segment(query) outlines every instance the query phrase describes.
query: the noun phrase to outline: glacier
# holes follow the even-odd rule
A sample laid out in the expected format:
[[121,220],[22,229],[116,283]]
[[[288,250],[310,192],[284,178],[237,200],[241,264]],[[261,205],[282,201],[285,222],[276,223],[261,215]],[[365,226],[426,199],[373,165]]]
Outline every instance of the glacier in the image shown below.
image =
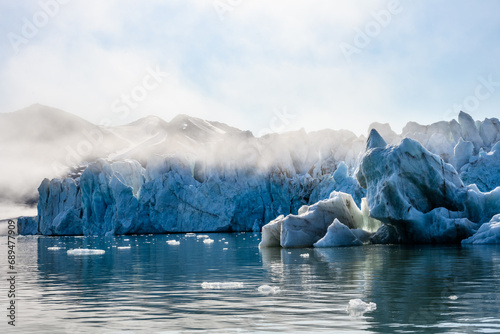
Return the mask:
[[[119,138],[119,150],[90,162],[83,162],[64,177],[44,179],[38,188],[38,217],[19,217],[18,223],[20,234],[67,235],[109,235],[157,233],[262,231],[261,247],[326,247],[361,245],[365,243],[459,243],[494,242],[492,236],[496,231],[494,216],[500,212],[500,123],[496,118],[474,121],[470,115],[461,112],[456,120],[425,125],[409,122],[399,135],[386,124],[374,123],[370,126],[368,138],[345,131],[327,130],[309,133],[302,130],[281,134],[271,134],[256,138],[251,134],[216,122],[209,122],[181,115],[169,123],[150,117],[127,125],[106,130],[106,138]],[[111,153],[113,144],[106,144],[107,151]]]
[[38,206],[39,214],[38,219],[40,233],[46,235],[90,235],[187,232],[259,231],[265,222],[280,214],[288,214],[295,211],[308,202],[312,189],[318,186],[318,181],[307,174],[288,177],[286,173],[276,170],[266,173],[249,169],[215,168],[209,171],[209,175],[200,183],[196,178],[192,163],[188,160],[175,157],[152,156],[148,161],[145,169],[135,160],[108,162],[102,159],[89,165],[78,180],[68,179],[44,180],[39,188],[40,198]]

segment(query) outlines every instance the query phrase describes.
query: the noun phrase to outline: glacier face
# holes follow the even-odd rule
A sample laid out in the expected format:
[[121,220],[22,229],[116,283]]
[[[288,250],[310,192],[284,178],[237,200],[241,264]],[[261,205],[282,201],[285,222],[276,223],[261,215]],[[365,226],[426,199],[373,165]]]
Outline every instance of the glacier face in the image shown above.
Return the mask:
[[[259,231],[264,224],[280,214],[288,214],[299,211],[299,208],[308,203],[313,189],[321,192],[319,181],[308,174],[289,176],[278,169],[267,172],[246,168],[231,168],[207,167],[202,176],[197,174],[195,164],[186,159],[175,157],[152,156],[144,169],[137,161],[129,160],[110,163],[101,159],[87,167],[77,182],[72,179],[43,181],[40,187],[39,217],[40,233],[46,235],[92,235],[183,232]],[[342,178],[337,175],[343,185],[348,177],[343,171]]]
[[[270,134],[259,138],[222,124],[181,116],[168,123],[157,119],[153,138],[148,136],[151,119],[110,130],[121,138],[132,137],[140,131],[137,139],[143,143],[87,165],[82,174],[76,174],[67,179],[44,180],[39,188],[38,218],[31,220],[21,219],[27,233],[37,232],[46,235],[91,235],[180,232],[241,231],[260,230],[264,223],[262,246],[306,247],[364,243],[368,238],[375,243],[426,242],[457,242],[470,236],[499,212],[500,160],[500,123],[496,118],[474,122],[468,114],[460,113],[458,121],[440,122],[425,126],[410,122],[399,136],[386,124],[373,123],[367,140],[346,131],[320,131],[307,134],[303,130],[282,134]],[[175,142],[181,142],[181,146],[173,147]]]

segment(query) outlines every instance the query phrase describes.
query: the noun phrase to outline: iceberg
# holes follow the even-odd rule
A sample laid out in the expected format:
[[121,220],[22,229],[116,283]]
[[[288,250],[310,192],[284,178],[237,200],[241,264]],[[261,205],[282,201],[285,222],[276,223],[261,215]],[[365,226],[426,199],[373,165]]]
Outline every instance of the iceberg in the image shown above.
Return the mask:
[[[357,207],[350,195],[333,191],[329,199],[320,201],[313,205],[301,207],[297,215],[280,215],[262,228],[262,236],[261,247],[279,246],[284,247],[326,247],[360,245],[368,241],[375,243],[457,243],[472,236],[484,224],[500,211],[500,186],[489,192],[483,192],[474,184],[465,185],[455,168],[438,155],[430,152],[417,141],[406,137],[397,145],[388,145],[376,130],[372,129],[355,175],[360,186],[366,189],[366,198],[361,199],[361,210]],[[481,142],[475,130],[468,129],[466,138],[476,142],[459,140],[455,150],[457,154],[454,164],[460,165],[468,159]],[[477,177],[482,172],[485,179],[490,175],[500,177],[496,167],[499,143],[492,147],[490,154],[481,149],[476,163],[484,162],[484,168],[477,168],[478,172]],[[462,127],[470,126],[469,117],[462,115]],[[493,184],[497,181],[493,178],[489,178]]]
[[258,291],[263,294],[268,295],[272,294],[276,294],[280,292],[280,288],[279,287],[275,287],[268,285],[262,285],[258,287]]
[[[368,232],[377,230],[381,223],[364,216],[363,211],[357,207],[351,195],[339,192],[332,192],[329,199],[320,201],[313,205],[301,208],[298,215],[280,216],[262,228],[262,240],[259,247],[273,247],[277,246],[286,247],[311,247],[314,245],[321,247],[325,247],[329,241],[342,240],[346,237],[345,229],[356,239],[355,233],[361,237],[366,233],[353,232],[353,230],[362,229]],[[320,239],[324,238],[328,231],[329,233],[327,238],[317,244]]]
[[201,285],[203,289],[214,289],[218,290],[223,289],[239,289],[244,288],[244,283],[242,282],[203,282]]
[[346,311],[352,316],[360,316],[364,314],[365,313],[370,312],[376,310],[376,303],[370,302],[368,303],[364,302],[360,299],[352,299],[351,301],[350,299],[348,306],[346,307]]
[[97,249],[71,249],[67,251],[68,256],[69,255],[73,255],[77,256],[84,255],[101,255],[105,253],[105,250]]
[[474,234],[481,224],[490,220],[492,216],[500,211],[500,188],[488,193],[482,193],[474,186],[465,186],[454,168],[437,155],[430,152],[418,142],[406,137],[399,145],[394,146],[368,145],[359,165],[356,176],[361,186],[367,189],[367,200],[370,216],[391,227],[380,230],[381,236],[375,236],[375,240],[397,240],[403,243],[456,243]]

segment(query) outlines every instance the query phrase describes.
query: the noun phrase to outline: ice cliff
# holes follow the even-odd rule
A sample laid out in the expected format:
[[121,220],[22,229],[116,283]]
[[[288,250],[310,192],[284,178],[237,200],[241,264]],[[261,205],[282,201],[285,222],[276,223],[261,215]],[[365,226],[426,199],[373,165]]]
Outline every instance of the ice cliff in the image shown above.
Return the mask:
[[[46,235],[94,235],[148,233],[240,231],[260,230],[264,224],[280,214],[290,214],[309,202],[312,191],[322,192],[321,187],[326,186],[308,174],[297,174],[290,176],[277,168],[266,172],[248,168],[205,167],[203,174],[194,162],[172,156],[151,156],[144,169],[136,160],[117,161],[111,163],[101,159],[87,167],[79,179],[61,179],[44,180],[39,188],[40,198],[38,208],[39,233]],[[347,169],[335,176],[340,180],[338,187],[344,191],[355,190],[352,184],[354,179],[346,175]]]
[[182,115],[168,123],[158,119],[145,119],[109,131],[122,140],[129,138],[130,147],[82,166],[82,173],[72,173],[69,178],[44,179],[39,187],[38,218],[20,218],[21,230],[27,234],[62,235],[92,235],[183,232],[263,231],[262,246],[307,247],[358,245],[365,243],[455,243],[473,236],[480,238],[473,243],[479,243],[483,235],[492,240],[491,234],[497,231],[493,215],[500,213],[500,122],[494,118],[475,122],[468,114],[460,113],[457,121],[440,122],[425,126],[410,121],[399,136],[387,124],[373,123],[368,139],[355,136],[352,132],[327,130],[309,133],[302,130],[281,134],[271,134],[257,138],[250,134],[217,122],[209,122]]
[[[277,246],[288,247],[314,247],[361,245],[371,231],[376,233],[369,238],[372,243],[458,243],[465,239],[464,243],[479,243],[500,240],[494,233],[500,233],[496,214],[500,213],[500,186],[489,192],[481,192],[475,184],[465,185],[454,167],[439,156],[430,152],[417,141],[406,137],[397,145],[388,145],[374,128],[370,134],[356,174],[359,185],[367,190],[366,197],[360,210],[353,201],[351,196],[341,193],[332,193],[331,198],[300,210],[298,215],[280,216],[263,227],[261,247]],[[475,160],[466,164],[472,173],[466,177],[481,180],[493,176],[493,181],[487,182],[488,186],[495,183],[499,173],[498,168],[497,143],[488,154],[483,153]],[[472,131],[468,135],[471,139],[478,140],[478,134]],[[372,228],[381,226],[376,232]],[[366,223],[367,218],[371,220],[371,224]],[[472,144],[473,151],[477,147]],[[480,166],[474,168],[474,163]]]

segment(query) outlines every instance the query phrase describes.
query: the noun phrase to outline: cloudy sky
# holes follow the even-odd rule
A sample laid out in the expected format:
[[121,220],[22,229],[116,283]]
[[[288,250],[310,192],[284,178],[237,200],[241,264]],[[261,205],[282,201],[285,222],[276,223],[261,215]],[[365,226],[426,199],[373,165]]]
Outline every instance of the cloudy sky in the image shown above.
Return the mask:
[[389,122],[398,132],[410,119],[424,124],[454,118],[461,108],[477,119],[500,116],[500,2],[492,0],[385,1],[275,0],[196,0],[143,1],[121,0],[52,0],[26,1],[0,1],[0,112],[12,112],[37,102],[68,111],[95,123],[123,124],[150,114],[169,120],[181,113],[226,123],[258,134],[263,128],[280,131],[304,128],[309,131],[325,128],[345,128],[364,134],[370,122]]

